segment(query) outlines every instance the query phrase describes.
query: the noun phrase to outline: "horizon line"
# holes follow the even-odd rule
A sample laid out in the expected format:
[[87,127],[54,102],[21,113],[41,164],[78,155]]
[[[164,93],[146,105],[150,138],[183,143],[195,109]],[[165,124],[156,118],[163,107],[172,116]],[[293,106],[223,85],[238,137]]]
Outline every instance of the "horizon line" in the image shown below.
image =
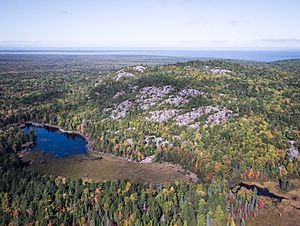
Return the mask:
[[239,51],[295,51],[300,51],[300,47],[78,47],[46,47],[48,46],[42,47],[20,47],[16,46],[12,47],[8,47],[0,46],[0,51],[7,51],[11,52],[24,51],[50,51],[48,52],[55,51],[70,51],[68,52],[77,51],[87,51],[91,52],[112,51],[234,51],[232,50]]

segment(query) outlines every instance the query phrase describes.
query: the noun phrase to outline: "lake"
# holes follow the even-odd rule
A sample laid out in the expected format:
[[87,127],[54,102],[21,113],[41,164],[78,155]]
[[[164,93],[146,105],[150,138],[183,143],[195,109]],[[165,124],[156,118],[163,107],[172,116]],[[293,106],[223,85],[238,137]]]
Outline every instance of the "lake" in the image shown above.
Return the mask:
[[25,132],[29,132],[32,128],[35,132],[36,136],[36,144],[33,151],[42,152],[50,155],[56,158],[65,158],[80,154],[86,154],[87,152],[86,141],[80,135],[65,133],[60,132],[57,128],[43,127],[34,127],[31,125],[27,125],[24,129]]
[[269,62],[278,60],[295,59],[300,59],[300,50],[294,49],[296,50],[141,50],[143,49],[135,50],[100,50],[96,49],[82,50],[75,50],[77,49],[67,50],[62,49],[54,50],[16,50],[8,50],[0,49],[0,54],[28,54],[45,55],[49,54],[54,55],[98,55],[125,56],[159,56],[180,57],[191,58],[195,59],[199,58],[208,59],[233,59],[253,61]]

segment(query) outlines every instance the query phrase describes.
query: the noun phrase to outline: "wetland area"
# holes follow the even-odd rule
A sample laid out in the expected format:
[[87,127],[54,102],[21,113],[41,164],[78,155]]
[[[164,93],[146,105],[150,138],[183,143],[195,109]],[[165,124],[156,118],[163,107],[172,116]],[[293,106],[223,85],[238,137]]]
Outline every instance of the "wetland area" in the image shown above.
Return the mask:
[[140,163],[107,154],[95,153],[88,151],[88,139],[82,135],[76,132],[65,131],[54,126],[28,123],[22,126],[24,131],[28,132],[33,129],[36,136],[36,141],[34,147],[29,151],[24,152],[20,154],[23,160],[30,162],[30,167],[35,171],[42,174],[48,174],[58,176],[62,176],[74,178],[81,178],[85,180],[100,181],[123,179],[129,179],[135,182],[150,182],[155,183],[180,181],[189,182],[193,182],[197,181],[197,176],[178,165],[167,163]]

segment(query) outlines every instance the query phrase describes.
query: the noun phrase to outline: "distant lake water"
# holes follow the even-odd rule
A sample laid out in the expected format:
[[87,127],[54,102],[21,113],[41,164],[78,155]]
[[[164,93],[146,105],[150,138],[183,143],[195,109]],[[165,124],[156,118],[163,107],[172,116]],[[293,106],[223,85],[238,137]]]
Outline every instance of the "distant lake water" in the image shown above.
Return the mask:
[[107,55],[115,56],[163,56],[191,58],[230,59],[257,61],[267,62],[279,60],[292,59],[300,59],[300,50],[267,50],[269,51],[255,50],[252,51],[248,50],[0,50],[0,54],[34,54],[36,55],[40,54],[45,55],[49,54],[54,55],[102,55],[109,56]]
[[86,142],[81,136],[61,132],[56,129],[38,127],[34,127],[30,125],[25,127],[23,131],[28,132],[32,129],[34,130],[37,138],[35,147],[34,147],[33,151],[44,152],[45,154],[49,154],[56,158],[62,158],[71,157],[78,154],[83,154],[87,153]]

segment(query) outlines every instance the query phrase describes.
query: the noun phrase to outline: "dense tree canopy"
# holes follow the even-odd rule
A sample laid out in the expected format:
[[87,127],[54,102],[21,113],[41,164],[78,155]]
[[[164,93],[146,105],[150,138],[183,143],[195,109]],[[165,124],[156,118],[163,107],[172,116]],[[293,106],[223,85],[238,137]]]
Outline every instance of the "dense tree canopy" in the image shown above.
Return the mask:
[[[6,224],[13,223],[20,225],[37,223],[41,225],[54,224],[77,225],[154,225],[219,225],[238,223],[243,225],[249,214],[255,215],[263,205],[257,196],[257,191],[243,191],[236,194],[231,193],[230,188],[236,182],[246,180],[259,180],[280,179],[280,186],[285,190],[289,190],[289,177],[298,177],[300,173],[300,158],[290,153],[291,141],[295,141],[295,146],[297,150],[300,136],[299,128],[300,122],[299,61],[285,61],[270,63],[259,63],[224,61],[195,61],[164,65],[157,65],[149,60],[147,67],[137,68],[131,67],[137,63],[131,59],[123,59],[124,63],[120,65],[115,62],[99,62],[93,58],[85,61],[70,57],[59,59],[53,57],[49,62],[42,58],[27,60],[20,58],[0,62],[0,101],[1,105],[0,116],[0,176],[0,221]],[[92,151],[103,152],[140,162],[151,156],[155,156],[155,161],[166,161],[179,164],[197,174],[200,182],[193,184],[174,183],[170,184],[135,184],[128,181],[110,181],[97,183],[60,177],[41,175],[31,172],[17,155],[27,143],[35,144],[35,132],[25,133],[17,126],[28,121],[55,125],[65,129],[79,131],[90,139]]]

